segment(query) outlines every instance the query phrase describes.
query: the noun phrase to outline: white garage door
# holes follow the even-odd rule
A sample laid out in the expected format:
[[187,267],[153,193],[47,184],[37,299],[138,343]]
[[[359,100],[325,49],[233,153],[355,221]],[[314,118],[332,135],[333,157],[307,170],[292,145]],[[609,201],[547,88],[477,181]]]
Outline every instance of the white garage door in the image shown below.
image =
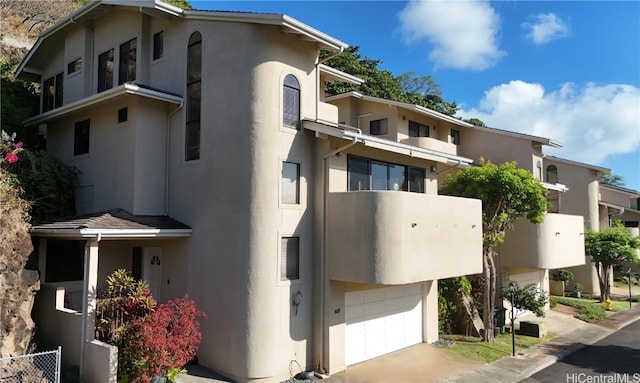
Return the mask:
[[350,365],[398,350],[422,342],[422,288],[420,284],[397,286],[345,293],[345,310],[346,332],[345,336],[346,364]]

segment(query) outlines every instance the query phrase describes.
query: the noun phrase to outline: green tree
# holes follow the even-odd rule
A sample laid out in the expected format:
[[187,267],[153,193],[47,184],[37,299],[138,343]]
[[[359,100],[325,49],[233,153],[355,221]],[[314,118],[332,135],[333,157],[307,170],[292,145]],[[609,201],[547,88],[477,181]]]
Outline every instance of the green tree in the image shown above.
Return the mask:
[[[539,289],[533,284],[529,284],[521,287],[517,282],[512,282],[513,288],[513,307],[519,310],[521,315],[527,310],[532,312],[539,317],[544,317],[544,307],[547,302],[547,294]],[[511,299],[511,286],[503,286],[501,290],[501,296],[506,299]],[[520,315],[518,315],[510,319],[514,320]]]
[[19,58],[13,58],[0,60],[0,129],[11,134],[16,133],[17,139],[29,144],[32,147],[43,147],[43,142],[36,129],[25,129],[22,124],[23,121],[39,112],[39,89],[36,84],[15,80],[12,75],[18,64]]
[[600,232],[596,232],[587,230],[585,233],[585,251],[586,255],[591,257],[597,272],[601,294],[600,295],[600,303],[610,298],[610,283],[609,276],[612,270],[613,266],[625,261],[636,263],[640,262],[636,249],[640,248],[640,238],[634,237],[624,228],[613,228]]
[[[483,239],[483,275],[485,280],[483,298],[483,316],[484,328],[488,330],[493,328],[493,320],[496,296],[496,267],[494,257],[496,253],[497,246],[504,241],[506,232],[519,217],[526,217],[531,223],[541,223],[548,206],[546,198],[546,191],[538,179],[534,178],[532,174],[523,169],[516,168],[516,162],[508,162],[501,165],[496,165],[490,162],[485,162],[482,158],[480,167],[468,167],[446,179],[440,189],[440,194],[479,199],[482,201]],[[488,342],[493,342],[493,331],[484,331],[484,339]]]
[[[395,77],[390,71],[379,69],[378,65],[383,61],[360,56],[360,46],[351,46],[340,54],[327,60],[326,64],[334,68],[361,78],[366,81],[360,85],[341,83],[328,84],[326,90],[328,94],[335,95],[353,91],[375,97],[418,105],[452,116],[459,110],[457,104],[443,100],[439,86],[430,75],[419,75],[414,72],[407,72]],[[330,52],[322,52],[321,59],[329,57]]]
[[613,186],[623,187],[625,184],[623,177],[618,175],[610,174],[612,175],[607,175],[602,173],[598,173],[598,179],[601,183]]

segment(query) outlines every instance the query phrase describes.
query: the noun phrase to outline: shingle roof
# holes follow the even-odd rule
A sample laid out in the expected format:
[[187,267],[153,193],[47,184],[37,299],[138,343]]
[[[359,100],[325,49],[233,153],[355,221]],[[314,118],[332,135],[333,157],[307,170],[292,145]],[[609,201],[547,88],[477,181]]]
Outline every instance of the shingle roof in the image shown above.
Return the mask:
[[122,209],[113,209],[111,210],[57,219],[32,226],[31,230],[34,235],[74,234],[79,235],[88,234],[86,235],[106,234],[114,236],[141,236],[155,234],[154,236],[163,236],[170,233],[188,235],[192,231],[189,226],[170,217],[162,215],[134,215]]

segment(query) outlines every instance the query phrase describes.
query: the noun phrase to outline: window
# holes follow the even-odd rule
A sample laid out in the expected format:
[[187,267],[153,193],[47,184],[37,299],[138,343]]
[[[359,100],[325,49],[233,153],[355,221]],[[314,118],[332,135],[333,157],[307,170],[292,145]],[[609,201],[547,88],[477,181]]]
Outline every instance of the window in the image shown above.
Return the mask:
[[200,159],[201,114],[201,83],[202,39],[200,33],[196,32],[191,35],[188,43],[187,62],[187,105],[186,120],[185,143],[185,160],[188,161]]
[[413,167],[409,167],[408,171],[409,177],[409,192],[425,193],[425,185],[426,173],[425,169],[417,168]]
[[119,71],[118,84],[122,84],[126,82],[130,82],[135,81],[136,77],[136,49],[137,39],[135,38],[120,45],[119,62]]
[[82,68],[82,59],[80,58],[77,59],[69,63],[67,67],[67,74],[71,74],[80,71]]
[[284,281],[289,280],[299,280],[299,237],[281,237],[281,251],[280,280]]
[[113,88],[114,50],[112,49],[99,55],[98,60],[98,85],[97,92],[101,92]]
[[153,37],[153,60],[155,60],[159,59],[163,57],[164,33],[163,30],[159,32],[154,34]]
[[74,133],[74,155],[80,155],[85,154],[89,152],[90,128],[90,120],[85,120],[76,123]]
[[48,79],[43,82],[42,90],[41,94],[42,98],[42,113],[46,112],[62,106],[63,100],[63,73],[61,73]]
[[283,125],[298,128],[300,119],[300,86],[296,77],[290,74],[284,78],[283,95]]
[[300,190],[299,186],[300,172],[300,164],[289,162],[283,162],[282,167],[282,203],[289,204],[299,204],[300,200]]
[[426,169],[372,160],[350,155],[348,159],[348,183],[350,191],[367,190],[385,190],[408,191],[412,192],[425,193],[425,185]]
[[125,107],[118,110],[118,123],[126,122],[128,119],[128,108]]
[[456,145],[460,145],[460,132],[459,130],[451,129],[450,132],[451,139],[451,143],[455,144]]
[[542,180],[542,166],[541,161],[538,160],[536,164],[536,172],[535,176],[537,179]]
[[385,117],[385,119],[382,119],[370,121],[370,134],[373,135],[383,135],[388,133],[388,121]]
[[409,137],[429,137],[429,127],[425,125],[413,121],[409,121]]
[[558,176],[557,167],[554,165],[549,165],[546,170],[546,181],[549,183],[554,184],[558,183]]
[[54,282],[77,281],[83,279],[84,263],[84,241],[47,239],[46,259],[45,270],[45,281],[48,283]]

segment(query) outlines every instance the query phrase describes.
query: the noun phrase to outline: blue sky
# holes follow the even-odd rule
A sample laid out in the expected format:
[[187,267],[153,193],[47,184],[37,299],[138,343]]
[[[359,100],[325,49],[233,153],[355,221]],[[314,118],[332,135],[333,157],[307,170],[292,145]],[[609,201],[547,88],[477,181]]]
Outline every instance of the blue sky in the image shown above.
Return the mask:
[[609,168],[615,174],[623,177],[626,187],[640,190],[640,1],[634,1],[420,1],[195,1],[190,2],[197,9],[228,10],[275,13],[283,13],[349,44],[360,46],[361,55],[382,60],[380,67],[397,75],[408,71],[431,75],[440,86],[445,100],[457,102],[462,108],[458,116],[479,118],[492,127],[552,138],[565,146],[561,149],[544,148],[545,154]]

